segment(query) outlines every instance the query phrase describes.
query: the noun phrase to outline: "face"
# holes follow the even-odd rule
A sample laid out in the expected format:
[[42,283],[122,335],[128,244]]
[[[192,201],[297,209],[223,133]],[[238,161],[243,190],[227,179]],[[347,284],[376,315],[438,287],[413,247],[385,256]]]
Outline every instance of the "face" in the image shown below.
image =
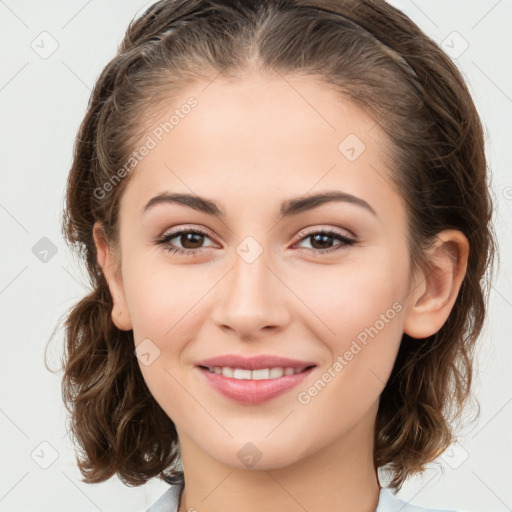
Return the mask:
[[[384,155],[387,142],[375,122],[353,104],[313,78],[249,75],[236,81],[216,80],[191,87],[160,110],[148,132],[157,143],[139,163],[120,202],[120,272],[110,284],[116,301],[113,317],[120,328],[133,330],[141,372],[153,396],[175,424],[181,440],[212,459],[233,467],[247,467],[243,450],[259,455],[258,468],[269,469],[291,464],[331,445],[357,439],[370,443],[380,394],[391,372],[413,296],[407,242],[407,217],[404,202],[392,186]],[[259,374],[248,373],[242,361],[212,362],[213,373],[201,366],[211,357],[233,356],[245,359],[262,355],[293,359],[286,362],[269,359],[261,362]],[[193,97],[198,101],[194,108],[181,110],[178,122],[158,140],[152,130]],[[216,375],[215,364],[242,369],[231,377],[228,369]],[[277,369],[267,373],[262,367],[284,367],[283,377]],[[171,200],[171,194],[182,194],[182,199]]]

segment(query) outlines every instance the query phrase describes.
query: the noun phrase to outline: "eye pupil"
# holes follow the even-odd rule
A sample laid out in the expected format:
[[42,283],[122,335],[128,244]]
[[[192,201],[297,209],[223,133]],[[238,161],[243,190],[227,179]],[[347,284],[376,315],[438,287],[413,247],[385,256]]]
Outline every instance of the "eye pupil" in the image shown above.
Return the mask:
[[[330,235],[323,234],[319,233],[321,234],[316,234],[311,236],[311,237],[314,242],[312,245],[314,248],[319,249],[329,248],[332,244],[332,236]],[[315,243],[319,241],[320,243],[320,247],[315,247]]]
[[[181,243],[184,248],[191,249],[201,248],[202,243],[205,236],[199,233],[194,233],[190,232],[181,235],[180,240]],[[193,244],[190,247],[189,243]]]

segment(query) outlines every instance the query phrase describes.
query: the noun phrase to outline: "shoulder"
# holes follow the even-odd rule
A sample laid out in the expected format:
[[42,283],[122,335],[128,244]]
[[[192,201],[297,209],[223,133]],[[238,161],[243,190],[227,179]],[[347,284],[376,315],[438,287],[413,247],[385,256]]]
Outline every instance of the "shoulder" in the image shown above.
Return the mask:
[[178,510],[179,500],[182,488],[182,485],[173,485],[154,503],[145,511],[148,512],[177,512]]
[[378,505],[375,512],[464,512],[460,511],[443,509],[437,509],[427,508],[412,504],[404,501],[395,496],[391,490],[387,488],[382,488],[380,492]]

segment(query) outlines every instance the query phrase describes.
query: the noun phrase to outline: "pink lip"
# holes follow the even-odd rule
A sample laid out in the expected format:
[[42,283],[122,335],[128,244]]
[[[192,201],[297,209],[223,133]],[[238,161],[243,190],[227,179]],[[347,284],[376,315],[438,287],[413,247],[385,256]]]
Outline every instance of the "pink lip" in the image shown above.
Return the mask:
[[[248,358],[244,358],[234,355],[227,355],[203,360],[197,366],[199,371],[213,388],[223,395],[244,405],[254,405],[262,403],[280,395],[298,385],[314,370],[315,363],[295,360],[268,355],[264,355]],[[257,369],[278,367],[300,369],[304,369],[299,373],[274,379],[252,380],[245,380],[226,377],[221,374],[212,373],[206,367],[212,368],[216,366],[247,369],[253,370]]]

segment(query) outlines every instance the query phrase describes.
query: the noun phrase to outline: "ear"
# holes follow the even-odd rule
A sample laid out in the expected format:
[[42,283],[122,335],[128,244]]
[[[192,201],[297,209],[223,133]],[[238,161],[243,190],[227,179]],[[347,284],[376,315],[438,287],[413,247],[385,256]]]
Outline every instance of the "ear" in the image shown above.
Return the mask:
[[427,250],[428,271],[419,273],[414,280],[414,286],[411,292],[404,321],[404,333],[414,338],[425,338],[434,334],[444,325],[453,307],[466,272],[469,249],[469,242],[461,231],[449,229],[437,234],[433,245]]
[[119,259],[117,254],[109,244],[103,227],[101,223],[95,222],[93,230],[93,235],[97,256],[97,261],[100,266],[107,281],[113,302],[113,308],[111,313],[113,322],[119,329],[127,331],[132,329],[132,323],[128,311],[120,269]]

